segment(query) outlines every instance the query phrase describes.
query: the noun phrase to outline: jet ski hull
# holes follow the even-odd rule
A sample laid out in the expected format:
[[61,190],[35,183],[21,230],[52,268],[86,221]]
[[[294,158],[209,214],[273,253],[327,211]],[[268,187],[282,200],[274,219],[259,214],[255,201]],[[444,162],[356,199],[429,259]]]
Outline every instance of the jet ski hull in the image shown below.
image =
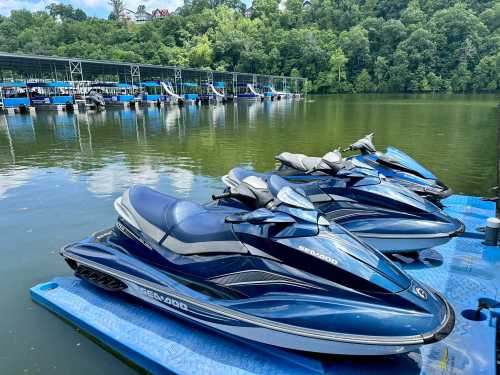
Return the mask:
[[352,232],[354,233],[368,244],[382,252],[387,253],[400,253],[424,250],[446,244],[450,240],[452,236],[444,235],[446,236],[420,237],[415,237],[415,235],[410,235],[398,237],[392,235],[385,237],[382,234],[377,236],[370,234]]
[[[418,349],[422,345],[438,341],[450,333],[454,325],[454,311],[442,296],[432,290],[435,298],[439,300],[445,310],[440,324],[429,332],[408,336],[377,336],[358,334],[349,334],[309,328],[252,315],[238,309],[239,300],[224,300],[200,295],[181,285],[174,279],[169,278],[167,274],[150,265],[139,261],[126,253],[114,252],[106,252],[106,245],[94,243],[92,240],[67,246],[61,250],[61,254],[72,268],[76,270],[76,275],[96,285],[104,287],[95,282],[95,277],[87,280],[78,270],[84,267],[112,280],[121,287],[115,290],[128,294],[170,314],[230,336],[234,336],[261,343],[289,349],[328,354],[355,355],[387,355],[404,353]],[[255,302],[265,304],[266,301],[279,299],[281,306],[293,304],[302,297],[310,297],[285,293],[281,295],[273,294],[256,298]],[[320,312],[315,319],[320,319],[324,312]]]
[[[391,222],[388,220],[386,226],[381,225],[372,232],[366,232],[361,228],[357,227],[355,222],[343,224],[346,229],[350,231],[369,245],[384,253],[400,253],[418,251],[432,248],[443,245],[450,241],[454,237],[459,236],[464,233],[465,228],[464,224],[458,220],[450,218],[450,224],[442,223],[437,225],[447,226],[454,229],[448,232],[436,230],[437,231],[426,233],[419,233],[418,229],[411,233],[405,233],[402,231],[398,233],[387,231]],[[427,223],[422,219],[422,226]],[[402,224],[405,219],[401,219]],[[429,226],[433,223],[428,223]]]

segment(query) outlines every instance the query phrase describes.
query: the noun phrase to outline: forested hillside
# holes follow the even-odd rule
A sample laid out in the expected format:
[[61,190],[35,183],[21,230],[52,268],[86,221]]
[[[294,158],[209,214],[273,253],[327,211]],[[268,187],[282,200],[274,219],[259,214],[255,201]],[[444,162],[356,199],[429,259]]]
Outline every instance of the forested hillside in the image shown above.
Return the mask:
[[13,11],[10,17],[0,18],[0,51],[120,60],[158,64],[178,65],[271,74],[300,75],[309,78],[310,89],[316,92],[402,92],[496,90],[500,88],[500,0],[313,0],[305,7],[302,0],[289,0],[282,2],[275,0],[254,0],[251,14],[245,14],[245,7],[239,0],[191,0],[174,14],[166,18],[141,24],[133,24],[117,20],[114,14],[107,20],[87,17],[83,11],[66,6],[52,5],[44,12],[31,13],[26,10]]

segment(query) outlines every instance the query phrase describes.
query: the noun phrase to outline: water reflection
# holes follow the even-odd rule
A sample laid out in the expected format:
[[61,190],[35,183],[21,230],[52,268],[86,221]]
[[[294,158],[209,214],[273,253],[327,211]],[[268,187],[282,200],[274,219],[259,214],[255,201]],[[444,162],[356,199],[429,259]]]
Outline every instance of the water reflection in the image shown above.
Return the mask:
[[[378,147],[391,144],[401,147],[428,166],[457,191],[472,194],[487,194],[490,186],[494,185],[495,159],[494,136],[498,119],[493,97],[469,97],[464,107],[464,96],[439,97],[393,96],[338,96],[334,97],[318,97],[311,101],[240,102],[214,106],[148,107],[137,110],[110,110],[102,112],[63,113],[51,112],[23,115],[0,115],[0,178],[5,179],[15,165],[28,168],[68,168],[76,173],[88,173],[90,190],[99,194],[110,194],[123,186],[125,181],[145,181],[155,186],[164,167],[168,167],[170,172],[180,171],[187,176],[207,176],[216,179],[238,164],[247,165],[262,171],[274,168],[274,155],[285,150],[315,155],[322,154],[340,145],[345,145],[373,130]],[[192,177],[186,177],[186,184],[172,177],[173,185],[191,186]],[[492,110],[487,106],[490,100]]]
[[109,196],[115,193],[123,191],[128,187],[135,184],[140,184],[147,185],[154,188],[157,188],[160,177],[160,171],[154,169],[151,165],[146,163],[137,168],[131,169],[121,162],[114,162],[116,163],[109,164],[100,169],[95,170],[90,173],[87,179],[87,190],[99,196]]
[[0,177],[0,200],[8,197],[9,190],[11,190],[22,186],[28,183],[35,175],[37,171],[34,169],[16,168],[4,173]]

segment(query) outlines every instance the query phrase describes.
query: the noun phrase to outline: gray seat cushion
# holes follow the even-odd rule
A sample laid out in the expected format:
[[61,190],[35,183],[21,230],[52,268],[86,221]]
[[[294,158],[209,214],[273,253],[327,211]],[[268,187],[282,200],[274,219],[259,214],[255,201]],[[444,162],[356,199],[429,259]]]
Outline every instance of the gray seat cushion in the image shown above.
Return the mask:
[[121,203],[140,227],[142,232],[156,242],[174,252],[185,255],[220,252],[244,253],[247,251],[235,237],[232,231],[231,225],[226,223],[224,219],[228,214],[224,212],[212,212],[193,202],[169,196],[144,186],[137,185],[132,187],[123,194]]
[[317,157],[310,157],[303,154],[296,154],[287,152],[283,152],[274,158],[283,164],[299,171],[306,172],[314,170],[321,162],[321,158]]
[[172,228],[187,218],[191,216],[205,212],[206,210],[198,204],[185,200],[178,199],[159,192],[145,186],[137,185],[132,187],[124,193],[122,200],[123,205],[127,208],[135,220],[141,225],[141,229],[145,234],[158,241],[172,230]]

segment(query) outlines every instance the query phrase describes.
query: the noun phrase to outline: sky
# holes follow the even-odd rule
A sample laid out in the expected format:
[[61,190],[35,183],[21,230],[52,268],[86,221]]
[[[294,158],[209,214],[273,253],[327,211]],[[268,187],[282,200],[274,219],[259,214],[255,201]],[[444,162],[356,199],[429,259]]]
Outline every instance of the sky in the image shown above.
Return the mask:
[[[8,16],[12,10],[21,9],[27,9],[33,11],[44,10],[46,6],[52,3],[59,3],[70,4],[75,7],[83,9],[89,16],[107,18],[110,11],[110,7],[107,0],[0,0],[0,15]],[[124,0],[127,8],[135,10],[139,4],[144,4],[147,10],[152,10],[158,8],[166,8],[172,11],[183,4],[183,0]],[[242,0],[247,4],[251,2],[251,0]]]

